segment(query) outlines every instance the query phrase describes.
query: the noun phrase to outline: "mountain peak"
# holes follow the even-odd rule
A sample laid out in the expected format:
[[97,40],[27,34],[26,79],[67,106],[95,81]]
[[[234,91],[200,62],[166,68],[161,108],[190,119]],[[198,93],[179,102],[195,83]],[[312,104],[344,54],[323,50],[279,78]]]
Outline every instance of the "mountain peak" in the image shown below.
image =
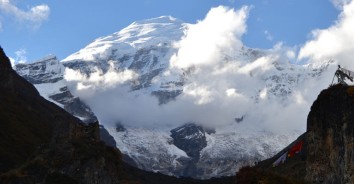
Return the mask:
[[57,57],[55,55],[51,54],[48,55],[38,60],[32,62],[34,63],[41,62],[45,62],[50,60],[54,60],[57,61]]
[[127,53],[133,53],[140,49],[158,45],[170,44],[181,39],[184,34],[185,24],[180,20],[170,16],[163,16],[155,18],[149,19],[134,22],[125,28],[117,32],[110,35],[104,36],[97,39],[79,51],[69,56],[63,60],[63,62],[74,61],[90,61],[105,60],[108,58],[115,56],[122,56]]
[[1,60],[0,65],[0,69],[4,67],[7,68],[11,68],[11,63],[9,59],[4,52],[3,48],[0,46],[0,62]]
[[136,21],[132,24],[142,24],[159,23],[180,23],[184,22],[180,20],[171,16],[159,16],[161,17],[157,17],[143,20],[137,21]]

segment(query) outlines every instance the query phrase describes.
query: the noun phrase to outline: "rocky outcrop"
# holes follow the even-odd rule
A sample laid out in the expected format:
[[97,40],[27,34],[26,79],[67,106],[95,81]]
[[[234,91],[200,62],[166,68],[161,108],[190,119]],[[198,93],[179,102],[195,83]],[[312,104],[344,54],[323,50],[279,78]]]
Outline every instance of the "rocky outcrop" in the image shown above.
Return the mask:
[[348,86],[336,85],[326,90],[322,91],[313,105],[309,114],[307,123],[308,133],[307,137],[308,141],[308,148],[306,166],[306,180],[310,181],[313,183],[345,183],[350,184],[354,183],[354,86]]
[[79,118],[86,123],[93,123],[97,121],[97,118],[89,107],[77,97],[72,94],[66,85],[63,78],[65,69],[64,65],[60,62],[59,62],[55,56],[48,56],[44,58],[29,64],[17,64],[14,68],[17,73],[28,81],[35,86],[42,96],[47,99],[59,105],[68,112],[73,115]]
[[55,94],[49,96],[49,99],[53,100],[58,103],[64,106],[62,108],[74,116],[79,118],[84,122],[88,124],[97,121],[97,118],[89,107],[79,98],[72,95],[72,94],[67,87],[67,86],[60,88],[58,92]]
[[15,69],[18,73],[20,75],[28,81],[33,84],[52,83],[58,82],[59,81],[63,79],[62,73],[63,73],[65,69],[63,65],[59,62],[55,56],[48,56],[31,64],[16,64]]
[[1,131],[0,138],[0,183],[108,183],[120,183],[124,178],[121,166],[121,154],[119,150],[115,148],[109,147],[100,141],[99,126],[97,122],[87,125],[82,122],[54,104],[41,97],[34,86],[18,75],[11,67],[10,62],[0,47],[0,127]]
[[182,175],[185,176],[189,176],[189,177],[198,175],[200,169],[197,168],[197,164],[200,158],[200,152],[203,148],[207,146],[206,136],[205,135],[205,131],[202,127],[197,125],[193,123],[189,123],[179,127],[172,130],[171,131],[171,136],[173,139],[173,144],[180,149],[186,152],[186,154],[192,159],[186,162],[187,167],[184,170]]
[[200,152],[207,144],[205,133],[204,129],[202,127],[192,123],[190,123],[171,130],[171,137],[173,138],[173,142],[177,147],[186,152],[188,156],[193,157],[198,157],[199,159]]
[[[336,85],[322,91],[312,106],[307,121],[307,132],[302,135],[296,140],[273,157],[258,163],[253,167],[246,167],[241,169],[237,174],[236,178],[240,183],[244,182],[259,181],[272,183],[282,180],[286,183],[299,183],[350,184],[354,184],[354,86]],[[285,162],[275,167],[271,165],[284,153],[292,148],[290,147],[303,140],[303,147],[301,152],[291,157],[286,158]]]

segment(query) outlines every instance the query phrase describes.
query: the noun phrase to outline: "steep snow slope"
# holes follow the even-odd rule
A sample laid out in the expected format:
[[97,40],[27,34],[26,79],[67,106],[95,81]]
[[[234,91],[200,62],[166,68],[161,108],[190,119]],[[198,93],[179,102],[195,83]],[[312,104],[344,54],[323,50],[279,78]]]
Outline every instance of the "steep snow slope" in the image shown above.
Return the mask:
[[70,113],[79,118],[84,122],[91,123],[97,121],[97,119],[89,107],[82,103],[80,99],[72,95],[67,86],[66,82],[63,78],[65,67],[57,60],[56,56],[51,55],[30,64],[19,64],[14,67],[17,73],[33,84],[42,96],[46,99],[54,103],[63,108]]
[[166,16],[161,16],[161,17],[140,21],[135,22],[130,25],[122,30],[111,35],[99,38],[84,48],[77,52],[64,59],[63,62],[70,62],[79,60],[99,62],[103,59],[107,61],[107,58],[111,56],[115,56],[118,58],[135,52],[140,49],[145,49],[152,46],[162,46],[165,44],[171,44],[171,42],[178,40],[183,36],[183,29],[186,25],[181,21],[172,17]]
[[15,70],[23,77],[27,80],[34,84],[50,83],[54,83],[59,81],[63,79],[63,73],[65,69],[63,65],[57,60],[56,56],[51,55],[46,57],[45,57],[37,61],[34,61],[33,64],[29,65],[25,64],[19,64],[15,66]]
[[[149,93],[153,91],[160,98],[160,102],[164,103],[168,101],[181,93],[181,88],[183,84],[183,78],[182,74],[166,77],[163,72],[169,67],[169,58],[177,51],[174,47],[175,42],[181,39],[184,33],[185,29],[188,25],[177,19],[167,16],[155,18],[142,21],[138,21],[133,23],[124,29],[111,35],[99,38],[81,50],[69,56],[62,61],[64,66],[78,71],[89,76],[93,73],[99,71],[106,72],[112,67],[115,71],[132,70],[140,75],[132,84],[132,90],[137,90],[145,88]],[[154,83],[153,79],[158,77],[161,78],[161,83]]]

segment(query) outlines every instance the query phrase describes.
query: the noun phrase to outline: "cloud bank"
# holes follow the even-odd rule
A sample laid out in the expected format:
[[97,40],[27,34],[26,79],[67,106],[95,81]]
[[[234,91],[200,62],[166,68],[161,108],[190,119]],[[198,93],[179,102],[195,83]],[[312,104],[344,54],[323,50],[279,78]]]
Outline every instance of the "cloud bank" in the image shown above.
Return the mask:
[[9,57],[11,58],[9,58],[12,66],[16,66],[15,65],[20,63],[21,64],[25,63],[27,62],[27,58],[26,56],[27,52],[26,49],[21,49],[17,51],[16,50],[15,55],[17,57],[13,58]]
[[42,22],[47,20],[49,16],[50,12],[50,10],[49,6],[44,4],[31,7],[26,11],[27,10],[22,10],[15,5],[12,0],[0,0],[0,8],[1,12],[5,13],[11,16],[16,17],[14,18],[20,22],[24,22],[29,23],[36,28],[38,28],[41,24]]
[[[86,101],[91,106],[102,122],[111,123],[121,122],[127,125],[138,126],[177,126],[191,121],[207,124],[212,124],[216,122],[224,123],[225,122],[234,121],[235,112],[247,106],[248,100],[234,88],[228,87],[229,81],[224,79],[238,66],[238,63],[233,63],[229,65],[230,69],[219,62],[227,56],[232,55],[234,50],[239,50],[243,45],[240,39],[246,30],[246,21],[249,9],[244,7],[237,11],[222,6],[211,9],[204,20],[198,21],[198,23],[190,26],[184,38],[177,44],[178,52],[171,57],[169,70],[172,74],[176,71],[180,73],[187,68],[193,67],[197,69],[190,75],[187,83],[184,87],[183,94],[179,96],[177,100],[164,105],[159,105],[157,99],[148,94],[142,95],[135,92],[130,92],[128,83],[132,83],[134,79],[124,81],[121,86],[115,82],[109,90],[104,83],[98,83],[93,81],[102,81],[111,72],[95,74],[89,78],[82,78],[80,74],[68,71],[65,78],[74,85],[75,93]],[[214,72],[215,80],[210,81],[201,75],[206,72]],[[225,96],[238,102],[233,107],[229,107],[230,103],[225,103]],[[228,116],[222,119],[230,118],[227,121],[221,120],[221,116]],[[217,114],[210,116],[208,112],[213,112],[214,110]],[[95,91],[92,93],[88,95],[89,91]],[[92,88],[86,86],[96,86]],[[218,85],[220,89],[215,89]],[[221,112],[220,108],[225,108]],[[245,112],[240,112],[241,116]],[[240,75],[244,75],[241,71]]]
[[339,9],[343,9],[343,7],[351,2],[353,0],[331,0],[334,6]]
[[[335,65],[330,65],[320,77],[308,77],[314,74],[310,67],[319,67],[326,64],[329,58],[334,58],[342,63],[349,64],[350,52],[353,48],[350,44],[354,32],[348,23],[353,21],[353,2],[343,6],[343,11],[335,24],[327,29],[314,31],[313,38],[304,44],[297,57],[296,49],[277,44],[271,50],[264,50],[252,49],[253,57],[248,55],[242,41],[242,36],[248,31],[246,22],[250,9],[246,6],[236,10],[221,6],[211,9],[204,19],[189,27],[185,35],[176,45],[177,51],[170,59],[170,66],[167,70],[168,73],[187,73],[183,92],[176,100],[163,105],[159,105],[157,99],[151,96],[149,91],[130,91],[130,85],[139,75],[129,70],[117,71],[113,67],[106,73],[98,71],[90,77],[68,70],[65,77],[69,83],[74,94],[82,98],[93,110],[103,124],[111,126],[119,122],[127,126],[158,127],[165,126],[171,128],[189,122],[193,122],[217,128],[231,126],[236,126],[232,131],[255,130],[266,130],[281,133],[294,130],[305,131],[307,115],[313,102],[321,90],[325,88],[330,84],[335,69]],[[306,65],[290,65],[289,61],[298,58],[305,61]],[[235,118],[244,119],[241,123],[236,123]],[[271,82],[273,80],[278,82],[276,84]],[[287,71],[283,68],[292,68]],[[293,92],[288,94],[288,90]]]
[[344,66],[349,68],[354,69],[353,56],[354,44],[354,28],[353,24],[354,20],[354,1],[337,1],[339,2],[343,2],[342,11],[338,17],[338,19],[335,24],[326,29],[318,30],[314,30],[312,33],[312,39],[306,42],[306,43],[300,50],[299,55],[299,59],[307,59],[315,63],[320,63],[324,60],[329,59],[334,59]]
[[246,6],[237,11],[221,6],[212,8],[206,16],[204,20],[200,21],[196,24],[190,25],[186,36],[178,43],[179,51],[171,59],[171,67],[187,68],[196,65],[211,65],[218,61],[223,55],[231,55],[234,50],[242,47],[241,37],[246,31],[246,22],[249,10],[250,9]]

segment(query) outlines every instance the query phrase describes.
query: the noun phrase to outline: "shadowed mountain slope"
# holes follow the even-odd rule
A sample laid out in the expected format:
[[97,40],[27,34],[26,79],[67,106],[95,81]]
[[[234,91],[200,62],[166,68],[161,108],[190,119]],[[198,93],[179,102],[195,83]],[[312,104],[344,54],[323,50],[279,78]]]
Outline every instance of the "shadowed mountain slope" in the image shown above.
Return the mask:
[[116,148],[110,147],[103,143],[100,139],[100,132],[98,123],[85,124],[75,117],[53,103],[49,102],[39,95],[36,89],[28,82],[17,74],[12,68],[9,60],[0,47],[0,149],[0,183],[64,183],[68,184],[75,183],[100,183],[104,184],[117,183],[144,183],[148,184],[171,183],[233,183],[235,178],[231,177],[218,179],[204,180],[204,181],[187,178],[177,178],[160,174],[143,171],[128,165],[122,162],[120,151]]
[[[354,86],[348,86],[339,84],[330,87],[322,91],[312,106],[307,121],[307,132],[302,135],[290,145],[271,158],[258,163],[253,167],[245,167],[238,172],[236,177],[239,183],[256,183],[260,181],[271,183],[274,181],[282,181],[282,183],[326,183],[330,184],[335,183],[352,184],[354,181],[354,92]],[[301,152],[296,154],[292,157],[286,159],[285,162],[273,168],[273,163],[284,153],[301,141],[303,141],[303,146]]]

